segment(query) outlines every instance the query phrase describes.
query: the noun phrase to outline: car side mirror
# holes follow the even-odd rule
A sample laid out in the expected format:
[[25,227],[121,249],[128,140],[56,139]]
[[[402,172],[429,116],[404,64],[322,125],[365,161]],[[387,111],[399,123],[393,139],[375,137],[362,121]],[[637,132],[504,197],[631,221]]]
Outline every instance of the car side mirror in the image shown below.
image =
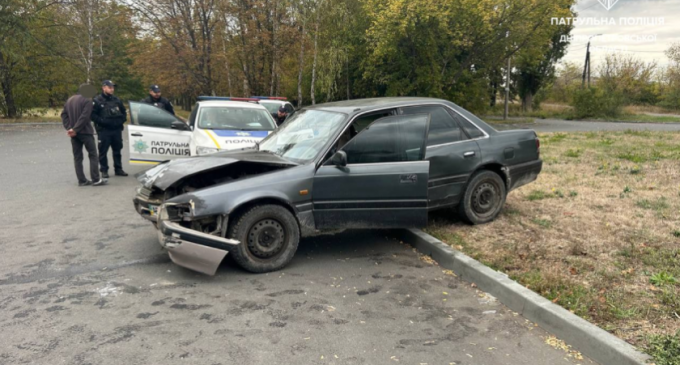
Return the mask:
[[343,167],[347,165],[347,156],[346,152],[342,151],[338,151],[332,156],[331,161],[331,163],[336,166],[341,167]]
[[184,131],[189,130],[189,128],[184,122],[180,121],[173,121],[171,125],[171,129],[175,129]]

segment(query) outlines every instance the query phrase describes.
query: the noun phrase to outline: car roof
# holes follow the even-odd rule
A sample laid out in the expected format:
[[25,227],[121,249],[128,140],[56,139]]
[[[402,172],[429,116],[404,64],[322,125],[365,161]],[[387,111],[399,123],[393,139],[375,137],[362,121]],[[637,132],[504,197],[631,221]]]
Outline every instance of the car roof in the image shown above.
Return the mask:
[[264,100],[259,100],[259,103],[264,103],[279,104],[283,104],[290,103],[286,100],[266,100],[262,99]]
[[266,110],[265,107],[256,103],[240,101],[216,100],[207,100],[205,101],[201,101],[197,102],[200,106],[209,107],[236,107],[243,108],[262,109]]
[[353,113],[403,106],[411,104],[416,104],[434,102],[448,104],[453,104],[448,101],[441,99],[421,97],[382,97],[380,98],[375,98],[359,99],[339,101],[320,104],[305,107],[305,109],[311,109],[324,110],[349,114],[355,114]]
[[473,114],[454,103],[450,101],[436,98],[420,97],[382,97],[378,98],[374,98],[347,100],[313,105],[305,107],[304,109],[344,113],[351,117],[357,114],[377,110],[402,107],[414,105],[419,105],[436,103],[445,105],[453,109],[459,114],[483,130],[488,134],[495,134],[496,130]]

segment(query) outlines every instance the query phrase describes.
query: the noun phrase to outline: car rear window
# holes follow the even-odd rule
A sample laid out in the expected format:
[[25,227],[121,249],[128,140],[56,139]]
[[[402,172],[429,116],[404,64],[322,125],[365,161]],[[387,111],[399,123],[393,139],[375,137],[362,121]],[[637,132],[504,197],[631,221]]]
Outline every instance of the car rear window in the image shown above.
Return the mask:
[[468,136],[472,139],[479,138],[484,136],[484,133],[478,128],[473,124],[465,118],[455,113],[452,113],[458,122],[466,132]]
[[263,106],[272,114],[276,114],[281,105],[281,103],[279,102],[272,102],[260,101],[259,104]]
[[462,133],[461,129],[456,121],[443,106],[429,105],[425,106],[419,106],[402,108],[402,114],[430,114],[430,124],[427,145],[430,146],[455,142],[467,139],[466,135]]

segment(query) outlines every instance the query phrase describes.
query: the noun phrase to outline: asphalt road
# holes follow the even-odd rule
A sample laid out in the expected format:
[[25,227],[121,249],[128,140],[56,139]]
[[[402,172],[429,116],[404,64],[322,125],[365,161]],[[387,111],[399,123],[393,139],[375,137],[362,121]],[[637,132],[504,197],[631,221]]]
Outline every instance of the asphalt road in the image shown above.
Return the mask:
[[680,123],[632,123],[610,122],[582,121],[572,121],[553,119],[535,119],[534,124],[493,124],[494,128],[499,130],[516,129],[533,129],[539,132],[581,132],[604,131],[646,130],[655,131],[680,131]]
[[[157,243],[154,227],[136,215],[131,202],[136,182],[134,178],[110,178],[110,186],[77,188],[68,139],[60,127],[0,127],[0,310],[0,364],[177,364],[312,364],[591,364],[545,343],[548,334],[469,285],[419,257],[410,246],[400,243],[380,231],[355,231],[303,240],[294,261],[281,272],[257,275],[243,272],[227,261],[212,278],[174,266]],[[124,164],[129,173],[142,171]]]

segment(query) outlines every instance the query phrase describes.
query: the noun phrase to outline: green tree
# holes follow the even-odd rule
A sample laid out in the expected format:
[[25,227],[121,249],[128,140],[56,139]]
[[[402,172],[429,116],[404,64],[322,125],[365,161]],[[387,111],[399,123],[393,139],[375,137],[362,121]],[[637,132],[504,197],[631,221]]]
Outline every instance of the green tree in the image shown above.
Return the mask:
[[573,62],[564,62],[559,70],[558,70],[549,90],[548,100],[565,103],[570,103],[575,90],[579,89],[581,86],[582,71],[583,67]]
[[641,60],[631,55],[614,54],[607,54],[602,63],[597,69],[598,78],[596,85],[607,93],[620,95],[625,104],[656,104],[658,100],[656,93],[654,82],[657,66],[656,61],[646,62]]
[[[569,43],[564,40],[572,31],[574,25],[551,25],[539,28],[534,35],[534,39],[530,42],[517,54],[516,71],[516,79],[517,87],[524,111],[531,111],[534,104],[534,97],[542,87],[550,83],[554,79],[557,62],[565,56]],[[575,15],[570,11],[573,0],[563,0],[554,2],[555,8],[551,15],[557,17],[571,17]]]
[[660,95],[659,105],[669,108],[676,109],[680,109],[680,43],[675,43],[670,46],[668,50],[666,50],[666,55],[670,61],[669,65],[660,73],[661,86],[659,91]]
[[531,45],[547,44],[553,33],[541,29],[549,28],[550,17],[564,16],[563,4],[547,0],[533,0],[529,1],[473,0],[366,0],[364,5],[372,26],[367,31],[369,53],[364,64],[364,77],[371,80],[378,90],[384,89],[384,95],[424,95],[449,98],[473,110],[485,109],[488,104],[489,75],[498,69],[499,62]]

